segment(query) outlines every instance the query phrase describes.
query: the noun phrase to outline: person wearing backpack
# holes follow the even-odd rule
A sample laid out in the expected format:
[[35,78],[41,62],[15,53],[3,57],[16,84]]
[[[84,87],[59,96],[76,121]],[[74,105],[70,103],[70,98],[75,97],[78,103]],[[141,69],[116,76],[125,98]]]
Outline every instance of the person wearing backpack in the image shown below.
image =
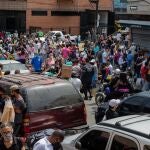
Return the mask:
[[92,78],[94,74],[94,68],[90,63],[89,58],[86,58],[86,60],[85,64],[81,67],[82,69],[81,77],[81,81],[83,86],[82,85],[83,92],[85,96],[84,100],[88,100],[88,97],[87,92],[89,92],[89,98],[92,98],[91,88],[93,87],[91,87],[92,83]]
[[0,130],[1,137],[0,140],[0,150],[25,150],[25,148],[22,140],[21,139],[21,138],[13,136],[13,129],[11,124],[7,123],[3,123],[2,125],[1,123]]

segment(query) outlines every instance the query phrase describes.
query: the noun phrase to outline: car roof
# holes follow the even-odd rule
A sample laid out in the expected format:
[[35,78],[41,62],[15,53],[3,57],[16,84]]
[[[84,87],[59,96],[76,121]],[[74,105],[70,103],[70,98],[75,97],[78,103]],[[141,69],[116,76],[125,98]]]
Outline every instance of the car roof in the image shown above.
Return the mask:
[[70,83],[65,80],[52,77],[53,78],[49,77],[45,77],[44,75],[34,74],[13,74],[15,75],[10,75],[4,76],[2,79],[1,77],[0,84],[14,85],[15,84],[21,87],[30,87],[38,85],[40,86],[49,85],[57,83],[69,84]]
[[19,65],[20,62],[13,60],[0,60],[0,64],[4,64],[2,65],[6,64],[13,63],[18,63]]
[[148,138],[150,138],[150,115],[130,115],[128,116],[120,117],[113,119],[107,120],[100,123],[97,125],[102,125],[118,129],[129,132],[135,134]]
[[134,95],[135,96],[150,97],[150,91],[143,91],[145,92],[140,92]]

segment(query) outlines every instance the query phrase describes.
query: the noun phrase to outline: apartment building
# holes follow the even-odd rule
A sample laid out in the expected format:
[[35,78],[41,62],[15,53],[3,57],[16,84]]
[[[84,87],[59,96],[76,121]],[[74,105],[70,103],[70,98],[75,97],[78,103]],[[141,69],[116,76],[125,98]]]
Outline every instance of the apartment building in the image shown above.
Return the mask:
[[[95,4],[89,2],[89,0],[35,0],[0,0],[0,18],[1,20],[5,20],[5,22],[1,23],[0,24],[0,30],[14,30],[12,29],[25,30],[30,31],[40,29],[47,31],[48,30],[63,30],[67,32],[68,33],[77,34],[94,26],[95,20]],[[99,7],[99,25],[101,29],[106,28],[109,26],[114,26],[110,24],[115,20],[112,19],[113,17],[113,5],[112,0],[100,0]],[[108,19],[110,18],[113,20]]]

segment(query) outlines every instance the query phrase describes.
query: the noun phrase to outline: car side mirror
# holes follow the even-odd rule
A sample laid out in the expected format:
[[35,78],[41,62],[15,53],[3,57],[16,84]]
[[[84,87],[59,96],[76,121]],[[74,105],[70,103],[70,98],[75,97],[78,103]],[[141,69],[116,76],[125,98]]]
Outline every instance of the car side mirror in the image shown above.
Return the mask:
[[75,143],[75,148],[79,150],[82,148],[82,145],[79,141]]

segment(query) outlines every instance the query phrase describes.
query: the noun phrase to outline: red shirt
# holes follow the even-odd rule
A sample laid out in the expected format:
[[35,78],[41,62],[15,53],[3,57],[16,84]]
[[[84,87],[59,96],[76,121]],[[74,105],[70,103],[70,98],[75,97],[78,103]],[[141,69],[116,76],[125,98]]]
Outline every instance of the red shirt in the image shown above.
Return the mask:
[[142,66],[141,69],[140,73],[141,71],[141,77],[145,80],[146,79],[146,75],[148,72],[148,68],[145,67],[147,66]]

